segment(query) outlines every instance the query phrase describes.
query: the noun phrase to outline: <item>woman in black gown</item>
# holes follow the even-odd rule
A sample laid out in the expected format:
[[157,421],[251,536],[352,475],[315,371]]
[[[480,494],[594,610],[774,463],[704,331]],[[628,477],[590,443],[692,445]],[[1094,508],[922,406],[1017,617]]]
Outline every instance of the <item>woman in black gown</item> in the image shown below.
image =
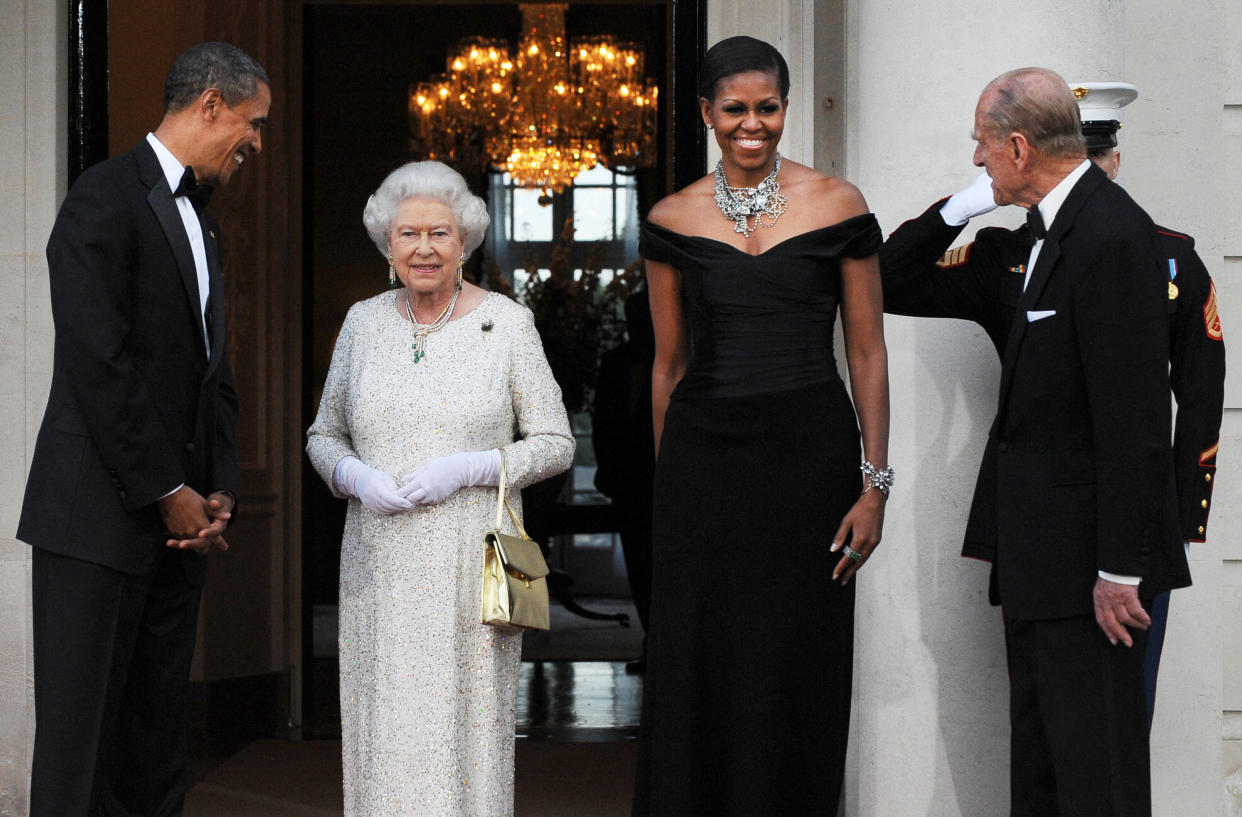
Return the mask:
[[[653,372],[653,416],[657,451],[651,616],[634,816],[647,817],[835,815],[840,798],[851,700],[854,586],[850,581],[879,543],[891,473],[887,466],[888,392],[880,281],[875,255],[883,238],[856,187],[780,157],[777,150],[787,110],[788,68],[776,49],[750,37],[734,37],[716,44],[706,55],[700,88],[702,117],[723,152],[715,172],[654,205],[639,246],[646,265],[657,348]],[[833,328],[840,305],[853,405],[833,361]]]

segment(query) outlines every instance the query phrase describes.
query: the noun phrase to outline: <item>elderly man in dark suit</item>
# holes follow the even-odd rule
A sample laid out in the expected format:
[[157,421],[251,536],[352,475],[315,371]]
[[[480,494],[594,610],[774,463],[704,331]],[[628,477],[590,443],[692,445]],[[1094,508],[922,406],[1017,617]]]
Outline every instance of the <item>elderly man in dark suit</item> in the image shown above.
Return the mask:
[[[1001,357],[1023,286],[1031,244],[1026,224],[1015,230],[992,227],[981,229],[973,242],[948,250],[971,218],[996,208],[990,181],[984,173],[972,186],[936,203],[918,217],[898,226],[880,252],[886,312],[911,316],[956,318],[975,321],[988,333]],[[1224,397],[1225,351],[1213,282],[1188,235],[1156,225],[1161,280],[1168,280],[1166,310],[1169,326],[1170,381],[1177,406],[1173,448],[1181,535],[1185,543],[1206,541]],[[1113,181],[1117,178],[1121,157],[1117,139],[1120,109],[1138,97],[1137,89],[1126,82],[1071,82],[1071,91],[1077,99],[1089,158]],[[1148,728],[1151,724],[1170,593],[1162,592],[1153,597],[1144,666]]]
[[17,536],[33,546],[32,575],[36,724],[30,800],[32,817],[180,814],[186,788],[187,734],[186,691],[207,551],[228,548],[223,534],[234,509],[238,472],[234,438],[238,404],[225,354],[225,290],[221,276],[218,226],[203,207],[211,187],[226,183],[259,149],[271,99],[268,76],[254,59],[226,43],[204,43],[180,55],[166,78],[164,120],[136,148],[86,170],[65,199],[46,247],[56,336],[51,392],[34,452]]
[[1030,207],[1030,245],[997,297],[1013,299],[1014,318],[1008,327],[994,326],[988,331],[1004,350],[998,406],[972,504],[963,554],[993,561],[995,590],[1004,610],[1011,683],[1011,817],[1150,816],[1150,788],[1142,661],[1149,616],[1143,604],[1158,592],[1190,583],[1178,529],[1171,452],[1166,299],[1153,223],[1138,205],[1088,161],[1075,101],[1063,79],[1047,69],[1019,69],[996,78],[982,93],[974,122],[975,163],[989,171],[994,201]]

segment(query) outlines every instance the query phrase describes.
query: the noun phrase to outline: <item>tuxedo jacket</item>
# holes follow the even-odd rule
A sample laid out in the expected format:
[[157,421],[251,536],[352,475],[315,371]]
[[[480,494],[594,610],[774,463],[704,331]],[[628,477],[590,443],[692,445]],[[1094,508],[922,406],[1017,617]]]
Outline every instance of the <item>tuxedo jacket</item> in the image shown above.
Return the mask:
[[[225,354],[225,294],[221,271],[218,227],[205,210],[200,214],[209,270],[208,357],[195,267],[182,219],[153,149],[144,141],[129,152],[92,166],[74,184],[60,210],[47,245],[55,345],[51,390],[33,455],[17,536],[33,546],[135,574],[148,570],[168,537],[155,502],[183,482],[205,496],[216,489],[237,492],[238,468],[235,441],[237,398]],[[189,579],[201,583],[206,560],[188,550],[183,557]]]
[[[1162,278],[1169,282],[1166,310],[1169,320],[1169,356],[1171,388],[1177,404],[1173,447],[1181,533],[1185,541],[1204,542],[1208,527],[1224,398],[1225,352],[1214,284],[1189,235],[1156,225]],[[1030,246],[1026,224],[1015,230],[990,227],[978,231],[974,242],[950,249],[965,226],[948,226],[940,215],[943,198],[918,217],[897,227],[880,252],[885,310],[893,314],[964,319],[978,323],[989,336],[1001,358],[1020,295]]]
[[1099,570],[1142,577],[1145,595],[1190,583],[1179,531],[1174,472],[1170,449],[1168,276],[1159,263],[1158,229],[1125,193],[1094,166],[1077,182],[1051,225],[1025,293],[1022,286],[1029,249],[1021,231],[983,230],[973,246],[947,254],[938,281],[915,284],[914,232],[938,233],[947,245],[960,229],[943,226],[936,205],[916,221],[921,226],[900,228],[881,253],[888,311],[969,318],[983,325],[1003,358],[997,417],[991,429],[972,504],[963,554],[995,562],[999,598],[1011,618],[1030,619],[1092,614],[1092,589]]

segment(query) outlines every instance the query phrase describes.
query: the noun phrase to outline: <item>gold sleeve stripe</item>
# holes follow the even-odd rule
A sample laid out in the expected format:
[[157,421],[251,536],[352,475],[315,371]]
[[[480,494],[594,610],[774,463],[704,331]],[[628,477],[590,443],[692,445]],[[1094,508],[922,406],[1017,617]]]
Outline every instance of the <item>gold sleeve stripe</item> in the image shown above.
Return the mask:
[[973,243],[957,247],[949,250],[936,262],[938,267],[945,268],[951,268],[963,265],[967,262]]
[[1222,329],[1218,311],[1217,299],[1214,282],[1210,282],[1210,289],[1209,296],[1203,308],[1206,332],[1209,338],[1213,340],[1221,341],[1223,337]]
[[1219,449],[1219,439],[1216,444],[1202,452],[1199,457],[1199,465],[1206,467],[1215,467],[1214,461]]

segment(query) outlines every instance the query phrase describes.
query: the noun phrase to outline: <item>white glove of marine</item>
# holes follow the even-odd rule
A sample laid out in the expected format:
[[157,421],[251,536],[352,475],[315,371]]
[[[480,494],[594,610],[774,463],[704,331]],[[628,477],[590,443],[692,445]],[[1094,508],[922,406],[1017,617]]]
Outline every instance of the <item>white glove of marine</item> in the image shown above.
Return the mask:
[[358,498],[366,508],[378,514],[391,514],[407,510],[413,507],[411,502],[399,494],[395,480],[389,475],[368,466],[356,457],[348,456],[340,460],[334,470],[333,479],[340,492]]
[[964,226],[971,218],[990,212],[996,208],[991,179],[985,171],[969,186],[950,197],[941,209],[940,213],[947,226]]
[[498,485],[502,458],[498,448],[484,451],[462,452],[432,460],[403,478],[402,484],[397,490],[399,495],[418,505],[436,505],[458,490],[465,487]]

